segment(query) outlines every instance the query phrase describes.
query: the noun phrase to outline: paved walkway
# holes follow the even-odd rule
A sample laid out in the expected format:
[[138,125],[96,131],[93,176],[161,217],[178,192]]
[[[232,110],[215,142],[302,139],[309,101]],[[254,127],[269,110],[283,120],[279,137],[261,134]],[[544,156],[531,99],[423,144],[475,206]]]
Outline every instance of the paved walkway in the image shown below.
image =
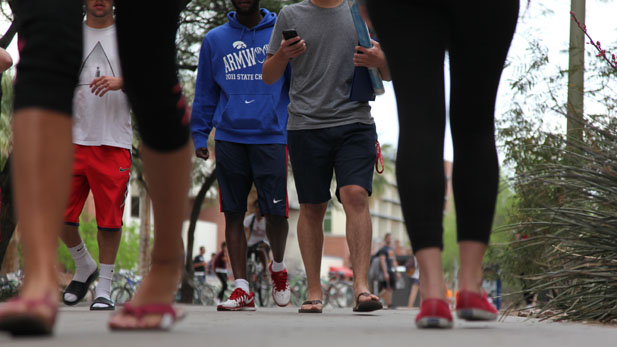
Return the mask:
[[542,322],[516,317],[507,317],[503,322],[475,323],[456,321],[454,330],[417,330],[412,321],[418,311],[405,309],[377,311],[373,314],[352,314],[351,309],[325,310],[323,314],[297,314],[297,308],[275,308],[259,309],[255,312],[216,312],[215,307],[184,306],[189,315],[169,333],[112,333],[107,330],[106,323],[109,313],[89,312],[87,306],[62,308],[54,338],[12,340],[8,335],[0,335],[0,346],[35,346],[82,347],[97,346],[114,347],[118,346],[145,347],[169,346],[176,347],[210,346],[277,347],[367,346],[376,347],[418,346],[427,347],[444,346],[503,347],[514,346],[518,347],[551,346],[601,347],[615,346],[617,339],[617,326],[607,326],[584,324]]

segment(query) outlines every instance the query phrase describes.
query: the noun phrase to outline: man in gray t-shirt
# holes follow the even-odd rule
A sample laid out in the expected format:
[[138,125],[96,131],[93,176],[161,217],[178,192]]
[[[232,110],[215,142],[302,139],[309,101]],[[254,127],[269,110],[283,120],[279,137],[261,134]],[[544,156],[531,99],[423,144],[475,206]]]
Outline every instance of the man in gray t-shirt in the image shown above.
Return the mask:
[[[372,230],[368,202],[372,189],[373,166],[376,159],[376,133],[368,102],[350,101],[350,94],[355,66],[377,67],[385,79],[390,79],[384,55],[376,41],[371,49],[358,47],[358,38],[347,2],[343,0],[306,0],[300,3],[287,6],[280,12],[271,37],[267,59],[263,67],[263,81],[269,84],[279,79],[288,65],[292,66],[288,130],[288,147],[300,204],[300,218],[298,224],[298,236],[307,275],[308,287],[307,300],[301,307],[300,312],[321,312],[322,306],[321,301],[320,268],[323,245],[323,219],[331,197],[330,188],[332,177],[335,171],[337,183],[336,195],[343,204],[347,219],[346,230],[354,273],[356,304],[353,311],[373,311],[382,307],[377,297],[368,292],[368,274]],[[284,40],[281,31],[294,28],[297,32],[297,37]]]

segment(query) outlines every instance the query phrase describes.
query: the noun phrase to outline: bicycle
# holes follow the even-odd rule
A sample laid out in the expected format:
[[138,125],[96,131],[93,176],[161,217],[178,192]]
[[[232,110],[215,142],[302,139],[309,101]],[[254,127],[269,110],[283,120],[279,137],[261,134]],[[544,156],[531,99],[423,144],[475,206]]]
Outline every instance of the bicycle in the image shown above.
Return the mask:
[[128,270],[120,270],[114,277],[114,283],[121,282],[122,284],[115,286],[112,290],[110,296],[112,301],[113,301],[117,304],[123,304],[131,300],[133,295],[137,289],[141,279],[130,271]]
[[302,273],[296,276],[291,280],[289,284],[291,293],[291,301],[292,305],[299,307],[301,306],[306,297],[307,289],[307,283],[306,274]]
[[193,287],[194,291],[194,304],[200,304],[206,306],[211,306],[216,304],[217,295],[218,291],[216,287],[204,280],[202,284],[200,277],[205,275],[203,272],[195,272],[194,275],[195,276],[192,281],[193,282],[189,281],[189,284]]

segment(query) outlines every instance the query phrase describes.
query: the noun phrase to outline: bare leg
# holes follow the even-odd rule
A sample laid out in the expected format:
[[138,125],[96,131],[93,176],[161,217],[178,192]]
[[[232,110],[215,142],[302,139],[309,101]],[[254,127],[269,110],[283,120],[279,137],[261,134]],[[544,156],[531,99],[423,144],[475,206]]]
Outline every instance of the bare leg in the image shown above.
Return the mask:
[[420,269],[421,280],[420,285],[420,293],[423,300],[431,298],[436,298],[446,300],[443,290],[444,285],[442,264],[441,257],[441,250],[436,247],[432,247],[428,248],[423,248],[416,252],[416,256]]
[[389,288],[387,288],[380,292],[379,296],[383,298],[385,303],[386,307],[390,307],[391,306],[393,290]]
[[60,238],[68,248],[72,248],[77,246],[82,242],[82,238],[80,236],[79,231],[77,226],[71,225],[65,225],[62,229],[60,234]]
[[[340,195],[346,215],[346,233],[348,246],[349,246],[354,273],[354,292],[356,297],[363,292],[370,292],[368,284],[368,272],[370,264],[370,256],[372,237],[372,227],[368,203],[368,192],[362,187],[355,185],[340,187]],[[379,300],[377,296],[372,295],[370,296],[360,296],[359,301]]]
[[227,247],[230,261],[233,273],[234,279],[247,279],[246,269],[247,257],[247,241],[243,226],[244,212],[225,212],[225,219],[226,223],[225,232],[225,239],[227,243]]
[[415,303],[419,288],[418,284],[413,283],[411,289],[408,304],[408,308],[413,308]]
[[[307,300],[321,300],[323,295],[321,286],[320,271],[322,256],[324,235],[323,237],[323,221],[327,208],[328,202],[318,204],[301,204],[298,225],[298,240],[304,264],[307,277]],[[322,309],[321,305],[302,305],[302,309]]]
[[122,231],[101,231],[99,230],[97,234],[97,238],[99,249],[99,262],[102,264],[115,264],[116,259],[120,244],[122,235]]
[[[99,262],[103,264],[114,264],[116,259],[122,236],[121,232],[98,231],[97,238],[99,249]],[[70,225],[66,225],[62,230],[60,238],[65,244],[69,248],[75,247],[82,242],[78,229],[78,227]]]
[[[14,181],[15,199],[23,252],[25,280],[21,290],[20,296],[27,299],[37,299],[47,297],[55,302],[57,298],[56,250],[58,237],[62,228],[63,213],[68,201],[73,155],[71,139],[72,124],[70,118],[63,114],[36,108],[26,108],[15,113],[13,124],[14,147],[12,172]],[[47,307],[38,306],[34,313],[48,319],[52,313]]]
[[461,241],[459,244],[459,251],[461,262],[461,267],[458,276],[460,290],[466,290],[481,294],[482,292],[482,280],[483,276],[482,263],[483,257],[487,247],[487,245],[481,242],[473,241]]
[[288,232],[288,223],[287,218],[283,216],[267,215],[266,220],[267,224],[266,231],[270,243],[274,261],[278,263],[282,262],[284,259],[284,255],[285,251]]
[[[149,192],[152,197],[155,227],[151,269],[144,279],[132,302],[134,306],[156,303],[173,303],[182,270],[183,256],[183,246],[181,236],[182,223],[186,216],[188,205],[187,197],[190,181],[192,145],[188,143],[176,151],[159,153],[145,147],[142,151],[142,156],[147,179],[149,183]],[[129,328],[158,326],[161,319],[160,315],[146,315],[140,322],[136,317],[117,314],[111,318],[110,325]]]

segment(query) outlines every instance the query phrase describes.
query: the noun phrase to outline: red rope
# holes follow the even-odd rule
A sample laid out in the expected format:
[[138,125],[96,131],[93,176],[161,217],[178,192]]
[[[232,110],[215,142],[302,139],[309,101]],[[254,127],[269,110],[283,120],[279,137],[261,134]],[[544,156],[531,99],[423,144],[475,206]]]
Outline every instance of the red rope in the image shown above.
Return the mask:
[[[381,149],[379,141],[376,142],[377,156],[375,166],[376,170],[378,174],[382,174],[383,173],[385,168],[384,165]],[[379,165],[381,165],[381,169],[380,170]]]

